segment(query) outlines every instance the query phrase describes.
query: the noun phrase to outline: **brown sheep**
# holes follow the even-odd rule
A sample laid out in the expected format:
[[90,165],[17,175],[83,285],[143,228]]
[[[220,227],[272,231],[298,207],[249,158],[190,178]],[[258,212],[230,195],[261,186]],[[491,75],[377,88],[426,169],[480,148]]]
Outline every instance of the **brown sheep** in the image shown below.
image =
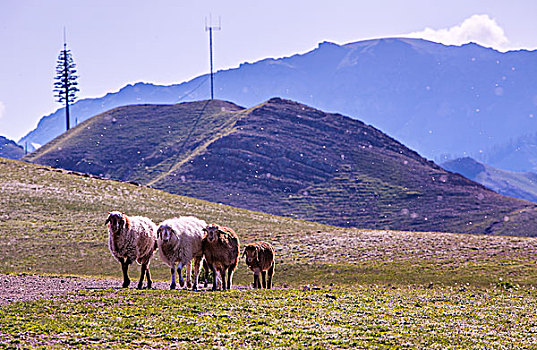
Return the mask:
[[[243,255],[246,255],[246,263],[250,269],[254,272],[254,277],[253,288],[261,288],[259,276],[261,272],[262,280],[262,288],[271,289],[275,263],[274,261],[275,251],[271,244],[261,241],[260,241],[246,245]],[[268,272],[268,281],[266,280],[267,270]]]
[[[204,230],[206,234],[202,242],[202,249],[208,265],[212,271],[214,277],[213,290],[217,289],[217,275],[220,275],[222,290],[230,289],[232,285],[232,277],[238,263],[240,252],[240,242],[238,236],[231,228],[221,227],[215,224],[210,224]],[[227,273],[227,281],[226,278],[226,271]]]

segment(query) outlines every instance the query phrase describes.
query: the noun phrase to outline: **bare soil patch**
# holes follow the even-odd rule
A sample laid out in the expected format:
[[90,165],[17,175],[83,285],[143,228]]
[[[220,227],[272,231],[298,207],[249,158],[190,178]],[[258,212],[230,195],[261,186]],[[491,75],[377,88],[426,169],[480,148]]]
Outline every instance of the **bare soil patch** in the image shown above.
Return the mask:
[[[109,279],[88,277],[70,276],[52,276],[34,275],[22,273],[20,274],[0,274],[0,304],[6,304],[11,302],[26,301],[44,299],[49,299],[53,297],[63,295],[69,292],[74,292],[82,290],[97,289],[119,289],[122,283],[120,279]],[[153,287],[159,289],[165,289],[169,288],[168,282],[154,282]],[[131,288],[136,288],[136,281],[131,283]],[[72,297],[76,297],[75,293]]]

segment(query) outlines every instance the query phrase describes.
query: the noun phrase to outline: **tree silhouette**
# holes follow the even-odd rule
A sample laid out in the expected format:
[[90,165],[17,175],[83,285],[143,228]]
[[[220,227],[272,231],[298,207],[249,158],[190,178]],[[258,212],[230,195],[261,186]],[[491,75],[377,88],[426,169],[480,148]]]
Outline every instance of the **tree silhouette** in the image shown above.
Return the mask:
[[66,120],[66,130],[69,130],[70,126],[69,108],[69,104],[74,102],[76,99],[76,94],[79,90],[77,86],[78,85],[76,71],[76,65],[73,60],[70,50],[67,49],[67,45],[64,41],[64,49],[60,51],[58,58],[56,69],[56,75],[54,85],[54,92],[58,102],[62,103],[65,102]]

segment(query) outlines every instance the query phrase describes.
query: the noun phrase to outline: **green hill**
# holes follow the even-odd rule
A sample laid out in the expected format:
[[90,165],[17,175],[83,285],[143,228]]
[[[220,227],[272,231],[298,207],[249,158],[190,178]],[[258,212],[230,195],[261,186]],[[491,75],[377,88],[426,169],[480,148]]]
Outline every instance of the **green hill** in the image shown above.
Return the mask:
[[326,113],[295,102],[275,98],[247,110],[224,101],[204,101],[167,106],[145,105],[121,107],[91,118],[25,158],[33,162],[128,181],[137,182],[174,193],[248,209],[335,225],[361,228],[522,235],[535,235],[534,227],[537,218],[535,204],[500,195],[459,175],[448,172],[376,129],[361,122],[336,114]]

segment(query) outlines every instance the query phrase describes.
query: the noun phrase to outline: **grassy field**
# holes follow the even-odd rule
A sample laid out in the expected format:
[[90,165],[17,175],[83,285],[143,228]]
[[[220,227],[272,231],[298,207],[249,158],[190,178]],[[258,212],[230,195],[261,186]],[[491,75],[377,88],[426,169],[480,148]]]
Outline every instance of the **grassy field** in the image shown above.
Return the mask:
[[426,348],[449,349],[533,348],[537,347],[536,290],[506,291],[502,289],[455,288],[451,287],[432,288],[410,287],[393,288],[385,286],[368,285],[349,288],[334,288],[307,292],[291,289],[265,291],[239,290],[197,293],[185,291],[93,291],[81,292],[76,296],[61,297],[56,299],[14,304],[0,308],[0,336],[5,348],[20,346],[68,346],[106,348],[161,348],[165,347],[190,348],[321,348]]
[[[160,348],[165,347],[218,348],[265,347],[288,348],[537,348],[537,290],[537,239],[531,238],[344,229],[258,213],[173,195],[149,188],[91,178],[32,164],[0,159],[0,273],[24,273],[118,277],[117,283],[104,290],[83,290],[49,300],[10,303],[0,306],[0,348],[59,347],[74,346],[84,348]],[[236,228],[243,244],[261,239],[273,242],[277,256],[275,280],[276,290],[259,292],[243,288],[228,292],[150,291],[118,290],[120,271],[107,249],[107,233],[104,222],[110,210],[121,210],[130,215],[145,215],[157,222],[172,216],[195,215],[209,222],[217,222]],[[157,258],[150,264],[156,280],[169,281],[168,270]],[[239,285],[247,285],[252,280],[242,260],[234,281]],[[131,277],[137,278],[138,271],[131,269]]]

